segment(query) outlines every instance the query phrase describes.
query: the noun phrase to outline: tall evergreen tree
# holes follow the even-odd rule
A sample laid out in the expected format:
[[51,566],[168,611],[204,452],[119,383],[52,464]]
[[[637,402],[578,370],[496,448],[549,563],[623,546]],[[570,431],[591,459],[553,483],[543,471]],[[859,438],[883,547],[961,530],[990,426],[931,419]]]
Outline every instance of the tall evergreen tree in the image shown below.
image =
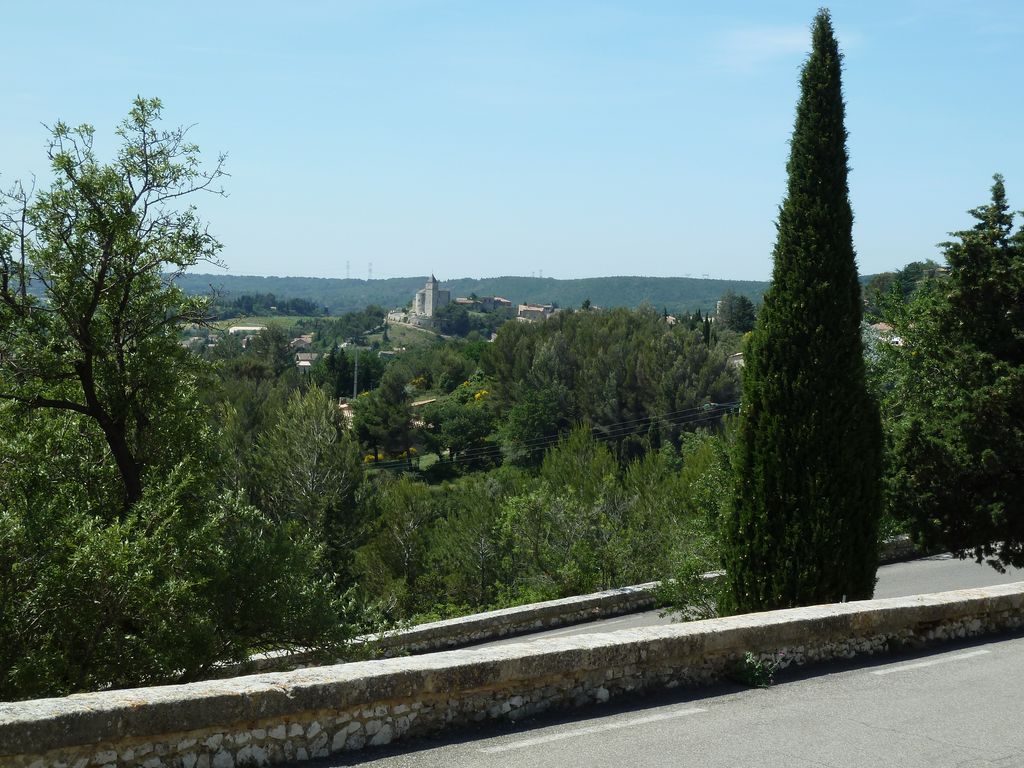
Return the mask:
[[888,480],[893,513],[907,517],[915,533],[926,545],[940,547],[980,560],[987,559],[994,567],[1024,566],[1024,226],[1013,232],[1013,218],[1001,176],[995,175],[989,204],[969,211],[978,222],[971,229],[953,233],[955,240],[943,244],[950,275],[925,284],[909,304],[895,307],[893,322],[904,344],[883,349],[889,375],[886,403],[890,416],[892,452]]
[[736,456],[737,484],[733,507],[726,520],[723,558],[728,580],[727,602],[732,610],[749,611],[871,597],[877,563],[877,531],[880,512],[881,430],[877,408],[867,392],[860,334],[861,302],[851,231],[853,218],[848,196],[848,162],[841,81],[841,59],[828,10],[820,10],[814,21],[812,51],[804,66],[789,160],[787,194],[779,213],[772,286],[765,299],[745,357],[742,418]]

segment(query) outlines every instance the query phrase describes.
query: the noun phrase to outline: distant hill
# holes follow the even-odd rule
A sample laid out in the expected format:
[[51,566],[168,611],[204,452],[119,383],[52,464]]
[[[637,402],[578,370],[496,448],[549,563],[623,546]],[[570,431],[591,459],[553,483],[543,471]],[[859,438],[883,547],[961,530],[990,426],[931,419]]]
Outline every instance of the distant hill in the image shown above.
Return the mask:
[[[595,307],[636,307],[647,301],[658,310],[666,309],[670,312],[693,311],[699,308],[704,313],[713,310],[718,299],[727,291],[746,296],[758,305],[769,284],[765,282],[674,277],[670,278],[624,276],[561,280],[557,279],[507,276],[494,278],[440,280],[442,288],[451,291],[453,298],[467,296],[501,296],[515,303],[552,303],[564,308],[578,307],[588,298]],[[372,303],[388,308],[408,305],[416,291],[423,287],[428,276],[367,280],[300,277],[272,277],[187,274],[177,279],[177,284],[188,294],[207,294],[212,289],[229,297],[246,294],[271,293],[280,298],[305,299],[326,307],[333,314],[359,310]]]

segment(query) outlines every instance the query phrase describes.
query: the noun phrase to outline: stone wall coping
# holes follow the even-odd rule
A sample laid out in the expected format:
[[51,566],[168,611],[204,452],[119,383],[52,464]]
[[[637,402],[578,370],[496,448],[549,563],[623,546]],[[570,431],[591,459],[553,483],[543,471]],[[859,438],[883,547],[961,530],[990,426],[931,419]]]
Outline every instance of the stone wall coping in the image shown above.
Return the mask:
[[[446,644],[450,647],[465,643],[464,638],[471,635],[476,636],[473,642],[529,631],[536,622],[581,623],[615,613],[618,607],[640,602],[648,602],[644,610],[654,606],[654,593],[661,581],[652,581],[593,593],[516,606],[425,623],[388,631],[376,636],[369,636],[359,639],[378,643],[380,648],[412,650],[418,644],[432,644],[439,647]],[[880,563],[890,563],[913,558],[921,554],[909,536],[903,534],[882,542],[880,548]],[[716,570],[701,575],[705,579],[714,580],[724,576],[724,571]],[[577,618],[578,613],[593,613],[590,617]]]
[[[355,638],[355,642],[374,645],[387,655],[428,652],[456,648],[497,638],[529,633],[542,628],[595,621],[602,618],[649,609],[655,606],[654,591],[660,582],[655,581],[586,594],[515,606],[408,626]],[[238,675],[255,672],[274,671],[317,664],[317,655],[300,650],[275,650],[252,655],[246,663],[224,665],[222,674]],[[713,579],[723,572],[704,575]]]
[[393,642],[401,644],[448,636],[453,634],[465,634],[478,630],[493,630],[502,626],[511,627],[529,626],[531,622],[562,618],[569,614],[591,611],[597,614],[617,605],[651,597],[659,582],[651,582],[606,590],[594,593],[505,608],[425,623],[387,632],[377,640],[386,646]]
[[369,703],[503,687],[517,681],[540,680],[574,670],[599,669],[652,662],[655,658],[699,661],[710,654],[775,652],[847,636],[864,636],[923,627],[966,616],[982,616],[1005,611],[1024,612],[1024,581],[992,587],[782,610],[603,633],[530,640],[502,646],[369,661],[177,685],[78,694],[66,697],[0,704],[0,756],[190,731],[274,718],[288,719],[304,712],[349,707]]
[[[392,642],[402,643],[415,641],[419,639],[434,639],[447,636],[451,629],[457,634],[463,634],[478,629],[488,629],[505,625],[521,625],[539,619],[562,618],[568,614],[589,609],[598,610],[637,598],[653,597],[654,590],[660,585],[661,581],[651,581],[645,583],[610,589],[593,593],[516,606],[420,624],[383,633],[377,640],[387,645]],[[886,563],[917,556],[919,553],[909,536],[904,534],[882,542],[879,561]],[[702,574],[703,578],[711,580],[724,576],[724,571],[717,570]]]
[[[373,643],[385,653],[419,653],[459,647],[507,636],[526,634],[539,628],[589,622],[601,618],[655,608],[655,591],[661,582],[652,581],[593,593],[516,606],[414,625],[356,638],[357,642]],[[315,655],[300,651],[279,650],[255,654],[245,664],[225,664],[221,674],[236,674],[287,669],[317,663]],[[913,558],[921,554],[908,535],[900,535],[882,542],[880,549],[880,563],[890,563]],[[703,574],[703,579],[714,580],[724,576],[724,571],[718,570]]]

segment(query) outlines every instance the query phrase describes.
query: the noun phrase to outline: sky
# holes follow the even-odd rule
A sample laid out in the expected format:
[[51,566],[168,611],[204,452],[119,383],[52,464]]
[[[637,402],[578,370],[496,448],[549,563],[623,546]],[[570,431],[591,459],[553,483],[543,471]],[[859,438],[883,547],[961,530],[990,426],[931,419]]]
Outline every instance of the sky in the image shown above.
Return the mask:
[[[379,278],[434,274],[441,280],[518,274],[560,278],[631,275],[768,280],[798,86],[818,2],[687,2],[679,0],[328,0],[162,2],[8,0],[3,3],[3,107],[0,111],[0,186],[46,172],[46,124],[93,124],[100,154],[109,159],[115,146],[113,132],[137,95],[161,98],[167,126],[188,125],[208,162],[227,153],[226,198],[206,195],[194,201],[223,247],[223,274]],[[942,257],[935,245],[973,222],[965,211],[987,201],[992,173],[1004,174],[1011,204],[1024,209],[1024,44],[1024,4],[1016,0],[860,0],[829,5],[845,62],[844,81],[858,265],[863,274],[897,269],[911,261]]]

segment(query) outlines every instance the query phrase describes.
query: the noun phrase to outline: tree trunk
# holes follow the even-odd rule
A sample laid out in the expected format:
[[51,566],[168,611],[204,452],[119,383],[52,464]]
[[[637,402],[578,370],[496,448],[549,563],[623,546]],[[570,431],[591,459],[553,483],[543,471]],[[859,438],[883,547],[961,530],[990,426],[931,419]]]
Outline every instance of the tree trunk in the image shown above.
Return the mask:
[[140,467],[129,447],[126,432],[125,425],[112,422],[108,419],[103,419],[101,424],[108,446],[115,461],[124,487],[124,512],[127,513],[142,497],[142,484]]

